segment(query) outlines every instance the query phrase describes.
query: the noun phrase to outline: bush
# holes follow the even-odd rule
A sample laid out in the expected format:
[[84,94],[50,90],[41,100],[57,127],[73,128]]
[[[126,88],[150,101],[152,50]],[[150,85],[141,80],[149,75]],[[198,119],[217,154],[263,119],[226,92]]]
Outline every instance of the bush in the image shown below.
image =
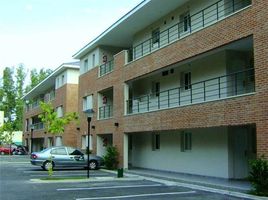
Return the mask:
[[264,196],[268,196],[268,161],[263,157],[265,156],[261,156],[261,157],[255,160],[250,161],[251,170],[249,178],[249,180],[251,183],[254,189],[253,193],[257,195]]
[[104,163],[107,169],[117,169],[118,163],[118,158],[119,154],[117,148],[113,146],[108,146],[106,150],[106,153],[103,158],[104,158]]

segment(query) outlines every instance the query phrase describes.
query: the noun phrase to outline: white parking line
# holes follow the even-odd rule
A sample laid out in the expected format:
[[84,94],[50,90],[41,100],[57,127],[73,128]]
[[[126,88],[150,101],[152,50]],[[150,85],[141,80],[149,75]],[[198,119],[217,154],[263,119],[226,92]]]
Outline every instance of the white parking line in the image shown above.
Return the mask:
[[155,187],[164,186],[161,184],[152,184],[150,185],[139,185],[123,186],[112,186],[106,187],[108,186],[103,187],[99,187],[83,188],[65,188],[57,189],[57,191],[68,191],[83,190],[94,190],[107,189],[111,189],[126,188],[133,188],[148,187]]
[[[62,174],[56,175],[58,174],[53,174],[53,177],[67,177],[65,176],[71,177],[82,176],[86,176],[86,173],[82,174]],[[47,177],[48,176],[47,172],[46,174],[41,174],[43,175],[37,174],[32,174],[29,176],[34,177]]]
[[93,200],[110,199],[121,199],[126,198],[143,197],[156,196],[173,195],[178,195],[189,194],[193,194],[197,192],[193,191],[188,191],[186,192],[176,192],[166,193],[162,193],[146,194],[130,195],[121,196],[105,197],[100,197],[84,198],[79,198],[75,200]]

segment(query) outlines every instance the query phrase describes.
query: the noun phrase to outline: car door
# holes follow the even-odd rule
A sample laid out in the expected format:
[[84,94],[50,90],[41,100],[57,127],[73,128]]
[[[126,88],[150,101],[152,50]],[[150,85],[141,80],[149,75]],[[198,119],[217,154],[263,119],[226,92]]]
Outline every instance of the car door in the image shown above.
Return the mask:
[[69,156],[68,155],[65,147],[55,147],[57,148],[53,148],[50,153],[51,153],[51,157],[53,161],[55,164],[55,166],[63,166],[68,165],[69,160]]
[[67,147],[67,151],[69,156],[70,161],[69,165],[72,166],[85,166],[86,160],[85,162],[84,154],[79,150],[71,147]]

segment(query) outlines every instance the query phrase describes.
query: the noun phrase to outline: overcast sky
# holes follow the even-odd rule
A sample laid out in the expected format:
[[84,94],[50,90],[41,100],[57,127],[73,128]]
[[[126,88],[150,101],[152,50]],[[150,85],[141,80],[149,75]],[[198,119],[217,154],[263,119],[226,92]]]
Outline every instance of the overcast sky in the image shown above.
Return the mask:
[[25,67],[30,69],[35,68],[47,68],[54,69],[64,62],[73,61],[71,56],[96,37],[108,27],[143,0],[0,0],[0,65],[1,71],[6,67],[18,66],[19,63],[23,63]]

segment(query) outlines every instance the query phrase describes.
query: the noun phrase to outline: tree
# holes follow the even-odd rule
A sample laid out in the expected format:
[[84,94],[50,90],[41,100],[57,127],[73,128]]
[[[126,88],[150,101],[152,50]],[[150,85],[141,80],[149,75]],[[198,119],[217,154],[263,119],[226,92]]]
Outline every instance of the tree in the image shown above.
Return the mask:
[[23,100],[22,98],[24,94],[24,88],[23,88],[26,76],[26,73],[23,65],[22,64],[17,68],[16,73],[16,77],[15,75],[16,81],[16,103],[15,108],[16,118],[14,123],[15,123],[16,130],[22,130],[23,118]]
[[1,100],[2,104],[0,106],[0,110],[4,111],[4,116],[7,120],[8,121],[12,121],[12,115],[13,117],[15,113],[16,99],[16,94],[15,89],[13,76],[14,72],[14,69],[8,67],[4,69],[3,78],[3,85],[1,88]]
[[65,125],[69,124],[69,123],[78,119],[78,116],[76,112],[67,113],[62,117],[57,117],[57,113],[55,112],[51,103],[40,102],[40,107],[42,111],[42,114],[39,115],[39,117],[44,124],[45,126],[45,128],[48,133],[57,134],[63,134]]
[[30,83],[31,84],[27,85],[26,89],[26,93],[28,92],[36,86],[48,76],[52,73],[52,70],[50,69],[44,69],[42,68],[39,72],[35,69],[32,69],[30,72]]
[[10,121],[5,123],[4,124],[1,128],[0,126],[0,139],[1,143],[6,144],[8,144],[10,147],[10,154],[11,152],[11,145],[13,141],[12,140],[15,129],[14,127],[14,123]]

